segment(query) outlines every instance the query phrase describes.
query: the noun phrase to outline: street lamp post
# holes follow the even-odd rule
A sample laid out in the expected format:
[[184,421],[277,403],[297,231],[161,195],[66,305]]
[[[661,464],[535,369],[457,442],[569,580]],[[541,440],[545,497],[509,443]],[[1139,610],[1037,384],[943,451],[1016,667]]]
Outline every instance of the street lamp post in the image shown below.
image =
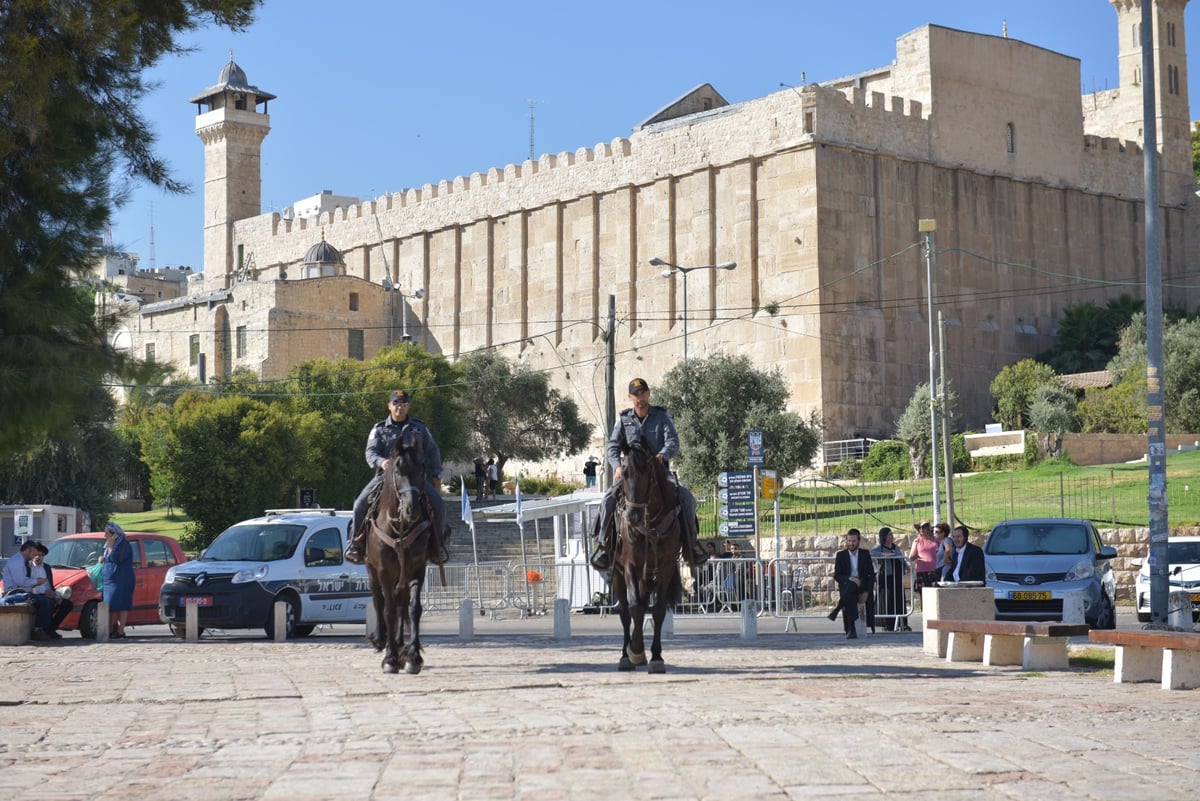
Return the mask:
[[389,317],[389,345],[392,341],[392,333],[394,322],[394,297],[398,295],[401,301],[402,315],[402,341],[407,342],[411,341],[408,329],[408,320],[406,300],[411,299],[422,299],[425,294],[424,288],[419,288],[407,295],[396,285],[392,283],[389,277],[385,276],[382,283],[385,291],[389,293],[390,306]]
[[649,264],[655,266],[668,267],[661,272],[663,277],[670,277],[675,274],[681,275],[683,280],[683,359],[686,363],[688,357],[688,304],[687,281],[688,273],[699,270],[732,270],[736,268],[736,262],[724,262],[719,264],[688,267],[684,267],[670,263],[658,257],[654,257],[649,260]]

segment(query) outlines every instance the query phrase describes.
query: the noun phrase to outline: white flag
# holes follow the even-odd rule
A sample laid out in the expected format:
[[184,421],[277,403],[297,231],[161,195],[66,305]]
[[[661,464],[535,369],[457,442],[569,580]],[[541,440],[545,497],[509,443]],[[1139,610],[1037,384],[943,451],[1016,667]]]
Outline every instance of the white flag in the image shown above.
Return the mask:
[[473,512],[468,497],[466,487],[465,476],[461,483],[462,494],[461,505],[461,516],[464,523],[473,527]]
[[515,485],[516,503],[516,521],[518,525],[522,525],[524,521],[523,520],[522,497],[518,480]]

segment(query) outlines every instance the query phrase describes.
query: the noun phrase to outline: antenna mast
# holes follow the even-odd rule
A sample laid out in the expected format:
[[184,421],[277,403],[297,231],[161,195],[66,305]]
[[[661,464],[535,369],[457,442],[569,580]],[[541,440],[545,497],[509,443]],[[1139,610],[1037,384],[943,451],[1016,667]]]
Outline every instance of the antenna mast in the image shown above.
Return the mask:
[[150,270],[153,271],[157,269],[155,246],[154,219],[154,211],[153,204],[151,201],[150,206],[150,225],[149,248],[149,262]]
[[529,106],[529,160],[532,161],[536,159],[535,144],[535,106],[539,101],[535,99],[526,99]]

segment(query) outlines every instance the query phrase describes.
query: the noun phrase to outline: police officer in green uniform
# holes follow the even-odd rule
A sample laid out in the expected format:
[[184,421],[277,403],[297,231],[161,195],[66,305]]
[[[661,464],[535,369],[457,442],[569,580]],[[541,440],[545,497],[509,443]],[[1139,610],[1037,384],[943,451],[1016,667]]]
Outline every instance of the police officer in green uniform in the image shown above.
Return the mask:
[[608,570],[612,568],[613,522],[619,484],[622,443],[631,443],[642,436],[656,456],[668,469],[668,474],[677,488],[680,505],[680,519],[687,550],[692,564],[699,565],[708,560],[708,552],[699,544],[696,517],[696,501],[691,491],[680,483],[669,471],[669,460],[679,453],[679,440],[672,417],[665,407],[649,405],[650,389],[644,378],[635,378],[629,383],[628,390],[633,407],[621,413],[608,439],[606,452],[614,471],[613,485],[606,492],[600,508],[599,536],[596,550],[591,559],[592,565],[598,570]]
[[431,530],[435,539],[440,540],[431,552],[443,556],[445,552],[445,510],[441,492],[441,460],[440,451],[428,428],[421,420],[409,417],[410,397],[404,389],[391,392],[389,403],[389,417],[376,423],[369,434],[365,451],[366,462],[377,472],[355,501],[353,511],[352,537],[345,554],[347,561],[360,565],[363,561],[365,536],[363,524],[373,494],[380,485],[395,444],[406,431],[413,431],[421,445],[424,456],[424,468],[432,476],[432,480],[426,480],[424,489],[432,510]]

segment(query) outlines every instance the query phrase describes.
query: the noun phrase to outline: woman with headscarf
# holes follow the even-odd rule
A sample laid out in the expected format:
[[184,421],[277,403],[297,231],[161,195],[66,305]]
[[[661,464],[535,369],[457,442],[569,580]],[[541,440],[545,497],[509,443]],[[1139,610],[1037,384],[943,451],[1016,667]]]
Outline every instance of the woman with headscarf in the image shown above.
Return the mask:
[[903,552],[895,544],[893,531],[888,527],[884,527],[879,530],[877,546],[869,552],[877,566],[878,584],[878,605],[876,616],[882,618],[882,626],[887,631],[910,631],[905,615],[907,611],[904,596],[904,570],[907,566]]
[[109,523],[105,528],[106,539],[104,552],[102,556],[103,599],[109,606],[112,626],[110,638],[124,638],[128,612],[132,608],[135,583],[135,577],[133,565],[133,549],[121,527],[114,523]]

